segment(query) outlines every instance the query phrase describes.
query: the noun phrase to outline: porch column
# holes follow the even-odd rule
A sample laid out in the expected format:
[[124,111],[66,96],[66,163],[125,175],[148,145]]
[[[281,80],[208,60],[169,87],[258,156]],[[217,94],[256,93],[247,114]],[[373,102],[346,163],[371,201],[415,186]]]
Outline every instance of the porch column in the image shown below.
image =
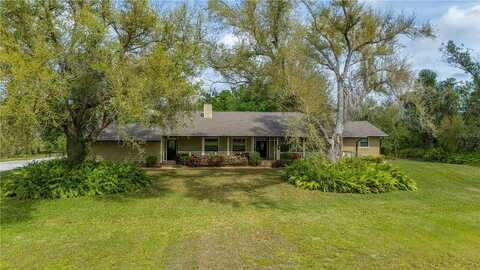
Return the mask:
[[268,136],[267,151],[267,159],[270,160],[274,154],[274,153],[271,148],[272,148],[271,145],[272,141],[273,142],[270,136]]
[[277,158],[277,152],[276,137],[275,137],[272,142],[273,142],[273,149],[274,147],[273,155],[273,159],[276,160]]
[[230,153],[230,137],[228,136],[226,137],[227,143],[227,154],[229,157]]
[[251,152],[254,152],[255,150],[255,136],[252,136],[251,143]]
[[276,160],[279,160],[280,158],[280,154],[279,143],[279,139],[277,136],[275,141],[276,147],[275,145],[276,153]]
[[273,144],[274,150],[273,155],[274,153],[273,159],[276,160],[277,160],[277,154],[278,150],[277,145],[277,137],[274,137],[273,140]]
[[160,163],[163,163],[163,136],[161,136],[160,139]]
[[202,156],[205,155],[205,137],[202,137]]
[[302,141],[302,149],[303,153],[302,154],[304,159],[305,157],[305,138],[303,138]]
[[163,150],[164,155],[164,159],[167,160],[167,136],[164,141],[164,150],[163,148],[164,152]]

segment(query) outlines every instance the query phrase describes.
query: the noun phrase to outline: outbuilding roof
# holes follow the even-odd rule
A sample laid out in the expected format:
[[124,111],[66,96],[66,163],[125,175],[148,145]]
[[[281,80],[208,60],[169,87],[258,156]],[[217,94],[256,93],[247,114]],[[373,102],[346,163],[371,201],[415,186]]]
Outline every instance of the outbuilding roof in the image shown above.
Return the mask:
[[[195,112],[190,115],[185,116],[183,120],[176,128],[147,128],[139,124],[131,124],[127,126],[126,131],[132,136],[147,141],[159,141],[162,136],[264,136],[281,137],[285,136],[289,121],[293,120],[301,116],[301,113],[293,112],[213,112],[212,119],[204,118],[202,112]],[[345,123],[344,137],[364,137],[373,136],[382,137],[387,135],[367,121],[355,121]],[[116,125],[111,125],[105,129],[97,139],[99,141],[104,141],[119,140],[120,138]]]
[[367,121],[349,121],[345,123],[345,125],[343,135],[343,137],[351,137],[355,138],[362,137],[387,137],[388,135],[384,132]]

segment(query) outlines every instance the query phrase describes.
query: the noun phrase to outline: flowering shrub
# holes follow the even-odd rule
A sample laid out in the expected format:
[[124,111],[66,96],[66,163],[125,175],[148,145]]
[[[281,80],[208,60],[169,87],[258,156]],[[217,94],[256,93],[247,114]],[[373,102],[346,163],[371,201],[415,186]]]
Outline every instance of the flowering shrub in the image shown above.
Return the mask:
[[229,166],[247,166],[248,164],[248,158],[244,155],[231,155],[229,156],[225,156],[224,159],[224,165]]

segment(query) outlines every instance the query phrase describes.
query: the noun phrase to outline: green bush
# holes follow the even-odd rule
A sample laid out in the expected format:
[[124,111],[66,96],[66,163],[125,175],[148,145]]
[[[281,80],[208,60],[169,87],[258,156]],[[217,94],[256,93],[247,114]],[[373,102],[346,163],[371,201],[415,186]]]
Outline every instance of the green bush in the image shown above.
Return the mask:
[[189,165],[190,163],[190,158],[189,154],[183,153],[179,155],[178,159],[178,163],[182,165]]
[[257,166],[260,165],[261,161],[261,157],[259,153],[257,152],[252,152],[249,156],[249,165],[253,166]]
[[155,156],[148,156],[145,163],[146,167],[153,167],[157,164],[158,158]]
[[346,158],[339,161],[335,164],[323,157],[319,156],[314,156],[304,159],[295,161],[285,169],[284,176],[287,181],[299,187],[312,190],[321,190],[325,192],[358,193],[379,193],[397,190],[416,190],[416,183],[409,178],[392,165],[384,162],[382,158]]
[[417,159],[427,161],[442,162],[455,164],[459,164],[480,165],[480,152],[462,153],[454,153],[448,152],[440,148],[430,148],[426,149],[416,148],[410,148],[408,149],[402,149],[400,152],[400,157],[404,158]]
[[447,156],[446,162],[448,163],[457,164],[465,164],[477,166],[480,166],[480,152],[476,152],[472,153],[453,153]]
[[135,165],[126,163],[103,161],[99,162],[91,161],[86,161],[82,163],[73,165],[65,160],[48,160],[50,161],[34,162],[24,167],[5,172],[0,183],[2,196],[16,197],[20,199],[44,199],[61,198],[118,193],[122,192],[135,191],[145,187],[150,183],[150,179],[145,172]]

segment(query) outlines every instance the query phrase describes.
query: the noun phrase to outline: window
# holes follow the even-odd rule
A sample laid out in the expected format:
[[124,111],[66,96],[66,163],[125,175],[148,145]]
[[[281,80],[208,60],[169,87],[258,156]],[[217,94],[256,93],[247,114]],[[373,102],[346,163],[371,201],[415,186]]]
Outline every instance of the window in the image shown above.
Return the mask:
[[218,138],[205,138],[204,150],[207,151],[217,152],[218,150]]
[[246,142],[245,138],[233,138],[233,146],[232,150],[234,151],[241,152],[245,152],[246,150]]
[[360,147],[365,148],[369,147],[368,137],[363,137],[365,138],[361,138],[359,142]]

